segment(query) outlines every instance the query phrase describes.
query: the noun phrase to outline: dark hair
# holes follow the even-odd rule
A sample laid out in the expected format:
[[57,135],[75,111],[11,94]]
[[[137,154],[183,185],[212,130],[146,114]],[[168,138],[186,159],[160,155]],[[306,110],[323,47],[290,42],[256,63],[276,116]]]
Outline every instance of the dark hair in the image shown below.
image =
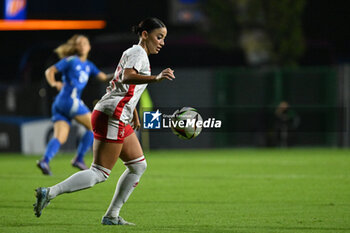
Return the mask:
[[150,32],[155,29],[160,28],[166,27],[164,23],[160,20],[156,18],[147,18],[139,23],[139,24],[132,27],[132,31],[139,36],[141,36],[142,32],[145,31]]

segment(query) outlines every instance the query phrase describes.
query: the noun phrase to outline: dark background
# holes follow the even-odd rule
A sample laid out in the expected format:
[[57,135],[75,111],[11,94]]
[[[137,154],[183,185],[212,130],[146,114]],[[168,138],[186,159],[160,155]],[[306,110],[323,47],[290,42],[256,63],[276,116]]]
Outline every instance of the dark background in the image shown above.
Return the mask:
[[[197,2],[205,20],[188,23],[178,23],[172,17],[174,9],[171,0],[137,1],[87,0],[59,0],[50,1],[28,0],[27,19],[59,19],[106,20],[108,26],[101,30],[17,31],[0,31],[0,106],[8,106],[9,95],[14,94],[16,98],[16,109],[1,108],[0,116],[36,116],[48,118],[51,114],[50,108],[57,91],[49,87],[44,76],[45,69],[59,60],[53,52],[55,48],[76,33],[86,34],[90,39],[92,47],[89,57],[99,68],[107,73],[113,73],[123,51],[139,41],[137,37],[131,33],[131,27],[147,17],[158,17],[167,25],[168,33],[165,46],[157,56],[149,56],[153,73],[160,72],[162,68],[170,67],[176,70],[177,81],[170,86],[165,82],[158,85],[150,85],[148,89],[156,107],[175,107],[192,106],[231,110],[226,112],[212,111],[220,118],[229,120],[236,119],[223,129],[227,134],[219,136],[202,133],[199,138],[188,143],[171,136],[153,135],[152,148],[174,147],[216,147],[238,145],[248,146],[258,144],[253,142],[256,135],[240,134],[234,131],[238,126],[247,125],[246,131],[257,129],[265,131],[263,137],[268,141],[273,125],[263,123],[264,117],[271,116],[266,122],[272,122],[274,110],[280,101],[285,100],[298,109],[300,117],[303,121],[299,129],[310,134],[310,130],[301,128],[310,123],[312,129],[327,125],[326,129],[318,129],[310,136],[300,136],[294,145],[349,145],[349,140],[341,134],[346,132],[350,138],[349,132],[343,129],[347,120],[350,126],[350,116],[337,109],[346,109],[350,103],[345,102],[350,92],[342,89],[342,85],[347,83],[345,78],[341,78],[342,70],[337,68],[345,66],[350,60],[349,34],[350,9],[344,1],[306,0],[300,19],[304,50],[292,67],[268,65],[255,67],[247,61],[244,50],[234,42],[232,47],[225,48],[218,43],[212,43],[211,38],[217,35],[208,28],[210,22],[201,6],[210,1],[183,0],[178,2]],[[93,102],[104,94],[106,84],[101,84],[91,79],[83,94],[83,99],[89,107],[93,108]],[[213,26],[231,30],[232,25],[225,23]],[[264,116],[259,109],[269,109],[268,114]],[[276,143],[265,142],[261,145],[276,145]],[[308,109],[319,109],[310,115]],[[0,15],[3,11],[3,4],[0,3]],[[237,109],[246,109],[237,115]],[[170,137],[172,145],[167,144]],[[337,132],[342,136],[336,137]],[[252,113],[251,109],[257,110]]]
[[[81,0],[71,1],[66,0],[54,1],[45,1],[33,0],[28,2],[27,19],[103,19],[107,21],[107,26],[104,30],[72,31],[0,31],[1,42],[0,49],[2,53],[0,64],[0,74],[1,82],[11,83],[23,78],[19,73],[25,56],[34,56],[31,63],[35,63],[36,59],[46,60],[52,56],[52,49],[62,43],[74,33],[84,33],[91,38],[93,46],[90,57],[97,65],[107,67],[116,63],[121,52],[130,45],[130,41],[137,42],[137,37],[133,41],[130,31],[131,26],[148,16],[154,16],[160,18],[166,23],[169,30],[166,49],[160,55],[151,59],[153,68],[166,64],[170,64],[175,67],[184,66],[198,66],[202,67],[213,66],[238,66],[247,65],[239,49],[226,50],[220,49],[210,44],[200,30],[198,24],[177,26],[171,23],[169,18],[169,1],[160,0],[150,1],[135,1],[131,4],[127,1],[110,1],[106,0],[96,1],[91,0],[85,1]],[[302,28],[304,35],[306,49],[298,62],[300,66],[331,65],[347,62],[350,58],[349,40],[350,36],[347,24],[350,20],[350,11],[345,1],[307,0],[302,17]],[[109,41],[103,45],[109,53],[102,56],[98,51],[100,47],[94,47],[96,37],[108,37]],[[127,39],[116,39],[124,36],[129,35]],[[39,67],[35,69],[42,71],[45,67]],[[36,50],[35,54],[30,52]],[[1,14],[4,9],[0,9]]]

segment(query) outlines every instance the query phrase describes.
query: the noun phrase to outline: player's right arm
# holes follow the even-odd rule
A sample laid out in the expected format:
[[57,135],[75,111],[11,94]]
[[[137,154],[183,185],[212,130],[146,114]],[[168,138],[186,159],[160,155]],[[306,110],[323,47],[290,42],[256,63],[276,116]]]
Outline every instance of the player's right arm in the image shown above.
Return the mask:
[[123,77],[123,81],[121,81],[125,84],[143,84],[161,81],[161,80],[166,79],[171,80],[175,79],[174,72],[175,71],[169,68],[165,69],[159,74],[155,76],[156,75],[147,76],[138,74],[138,73],[135,69],[131,68],[126,68],[124,71]]
[[59,91],[61,90],[63,85],[62,82],[58,81],[56,81],[55,76],[56,72],[57,74],[58,72],[57,68],[53,65],[46,69],[45,74],[46,79],[50,86],[57,89]]

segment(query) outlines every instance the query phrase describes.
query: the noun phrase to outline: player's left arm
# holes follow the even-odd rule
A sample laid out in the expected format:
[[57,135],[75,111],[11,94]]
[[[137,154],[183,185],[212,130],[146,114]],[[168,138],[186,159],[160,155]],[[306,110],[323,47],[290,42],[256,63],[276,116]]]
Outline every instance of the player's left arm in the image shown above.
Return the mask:
[[132,119],[133,124],[131,125],[133,125],[133,129],[135,130],[139,130],[141,125],[140,122],[137,110],[136,109],[135,107],[133,115],[133,121]]
[[105,82],[109,81],[113,78],[114,74],[113,73],[107,74],[101,71],[102,72],[99,72],[96,76],[98,79],[99,80],[103,82]]
[[46,79],[50,86],[56,88],[59,92],[62,89],[63,85],[64,84],[60,81],[56,81],[55,76],[55,74],[59,72],[55,65],[53,65],[48,68],[48,69],[45,70],[45,75]]

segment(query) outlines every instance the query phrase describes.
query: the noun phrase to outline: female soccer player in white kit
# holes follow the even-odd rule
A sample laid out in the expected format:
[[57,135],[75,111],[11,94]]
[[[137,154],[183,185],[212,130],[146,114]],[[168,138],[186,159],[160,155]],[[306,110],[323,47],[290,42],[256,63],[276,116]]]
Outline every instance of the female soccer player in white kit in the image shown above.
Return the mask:
[[137,112],[135,108],[138,101],[147,84],[160,81],[164,79],[175,80],[174,71],[169,68],[165,69],[159,74],[155,76],[151,75],[150,64],[149,65],[148,55],[153,54],[158,54],[160,50],[164,45],[164,40],[167,34],[167,30],[163,22],[155,18],[147,18],[138,25],[133,27],[133,31],[139,35],[139,43],[125,51],[122,56],[115,72],[114,77],[107,89],[106,93],[96,105],[92,114],[92,123],[94,135],[93,151],[94,159],[90,169],[78,172],[62,182],[51,187],[41,187],[36,189],[36,194],[37,200],[34,206],[35,216],[40,217],[42,211],[52,199],[61,194],[72,192],[92,187],[96,184],[105,181],[108,177],[119,156],[124,163],[126,169],[119,179],[117,185],[115,193],[108,209],[102,219],[102,224],[107,225],[134,225],[133,223],[129,223],[119,216],[120,209],[126,201],[138,183],[147,166],[147,165],[142,149],[133,129],[138,129],[140,125]]

